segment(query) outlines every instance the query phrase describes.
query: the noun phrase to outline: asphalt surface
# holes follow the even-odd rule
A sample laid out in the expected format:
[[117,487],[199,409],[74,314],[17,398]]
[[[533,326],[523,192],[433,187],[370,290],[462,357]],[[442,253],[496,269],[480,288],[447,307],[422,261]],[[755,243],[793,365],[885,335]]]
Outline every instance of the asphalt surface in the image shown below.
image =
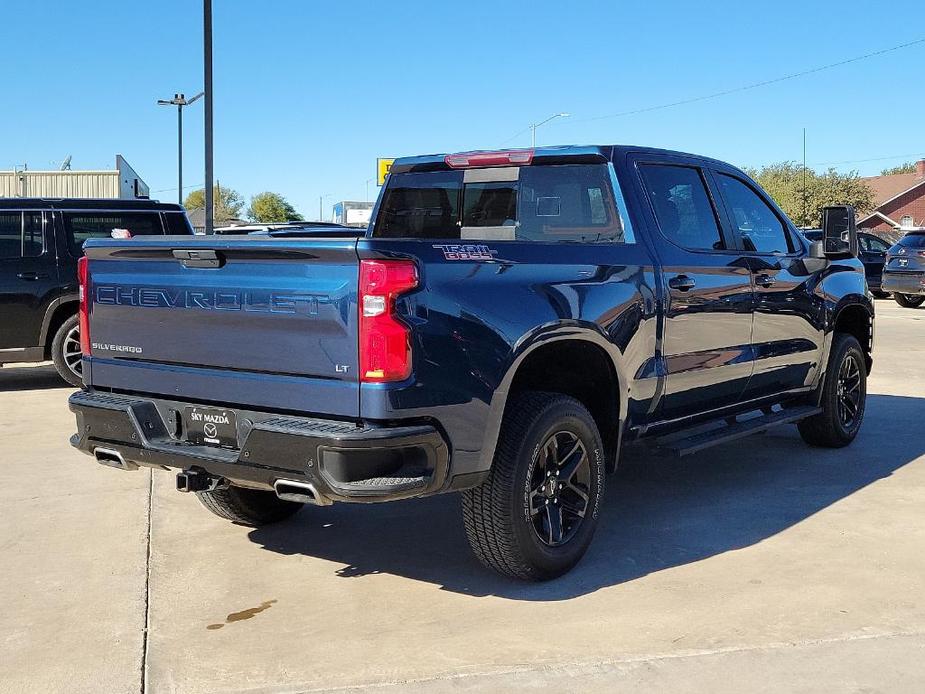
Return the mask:
[[68,447],[75,421],[65,405],[68,393],[48,366],[0,368],[0,692],[292,692],[317,690],[443,692],[563,690],[734,692],[925,691],[925,310],[901,309],[890,301],[879,301],[875,359],[865,424],[855,444],[841,451],[809,449],[791,427],[703,452],[681,462],[653,459],[634,449],[624,470],[608,480],[602,524],[583,564],[561,580],[539,585],[513,583],[486,572],[468,552],[456,496],[368,507],[343,505],[305,509],[288,523],[256,530],[229,524],[209,514],[193,496],[173,492],[173,474],[145,470],[129,473],[102,467]]

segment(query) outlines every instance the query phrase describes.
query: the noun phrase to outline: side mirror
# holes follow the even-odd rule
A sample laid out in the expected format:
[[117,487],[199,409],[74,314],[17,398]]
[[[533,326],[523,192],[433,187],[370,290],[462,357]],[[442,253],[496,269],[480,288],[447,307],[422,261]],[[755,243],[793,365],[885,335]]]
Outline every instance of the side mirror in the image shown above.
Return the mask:
[[858,255],[858,240],[856,226],[855,209],[850,206],[830,206],[822,209],[822,240],[824,257],[832,259],[852,257]]

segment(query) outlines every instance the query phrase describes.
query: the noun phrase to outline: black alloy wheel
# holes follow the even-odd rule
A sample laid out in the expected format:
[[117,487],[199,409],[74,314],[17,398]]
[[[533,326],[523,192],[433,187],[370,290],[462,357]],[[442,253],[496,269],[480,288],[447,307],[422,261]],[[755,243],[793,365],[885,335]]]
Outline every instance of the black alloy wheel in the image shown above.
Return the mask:
[[580,528],[588,509],[591,474],[590,460],[586,448],[576,434],[568,431],[560,431],[550,436],[542,446],[541,452],[531,477],[530,509],[534,531],[541,542],[550,547],[557,547],[571,540]]

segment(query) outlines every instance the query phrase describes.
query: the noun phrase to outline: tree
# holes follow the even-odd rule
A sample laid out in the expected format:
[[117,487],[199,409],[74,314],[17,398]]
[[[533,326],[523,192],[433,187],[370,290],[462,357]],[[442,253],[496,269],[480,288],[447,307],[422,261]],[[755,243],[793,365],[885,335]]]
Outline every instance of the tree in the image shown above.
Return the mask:
[[303,218],[283,196],[272,192],[263,192],[252,197],[247,214],[253,221],[264,223],[275,223],[291,221],[302,221]]
[[[239,193],[233,189],[216,185],[213,190],[214,210],[214,222],[223,223],[239,217],[244,206],[244,202]],[[190,191],[184,203],[187,210],[203,209],[205,205],[205,189]]]
[[882,170],[881,175],[885,176],[889,175],[915,173],[915,162],[906,162],[900,165]]
[[844,175],[832,169],[820,174],[807,168],[804,176],[804,167],[796,162],[786,161],[748,170],[746,172],[761,185],[798,227],[819,226],[822,208],[831,205],[852,205],[860,214],[873,209],[873,192],[867,184],[860,179],[856,170]]

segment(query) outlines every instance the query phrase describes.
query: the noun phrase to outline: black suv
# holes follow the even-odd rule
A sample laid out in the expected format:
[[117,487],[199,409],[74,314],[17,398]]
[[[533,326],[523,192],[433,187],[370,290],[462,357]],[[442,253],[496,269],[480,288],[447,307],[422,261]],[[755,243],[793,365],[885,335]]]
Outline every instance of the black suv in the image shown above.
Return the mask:
[[147,200],[113,200],[0,198],[0,325],[0,363],[53,360],[60,375],[75,387],[81,384],[81,361],[78,320],[77,260],[82,254],[82,245],[87,238],[124,238],[153,235],[191,235],[193,231],[182,206]]

